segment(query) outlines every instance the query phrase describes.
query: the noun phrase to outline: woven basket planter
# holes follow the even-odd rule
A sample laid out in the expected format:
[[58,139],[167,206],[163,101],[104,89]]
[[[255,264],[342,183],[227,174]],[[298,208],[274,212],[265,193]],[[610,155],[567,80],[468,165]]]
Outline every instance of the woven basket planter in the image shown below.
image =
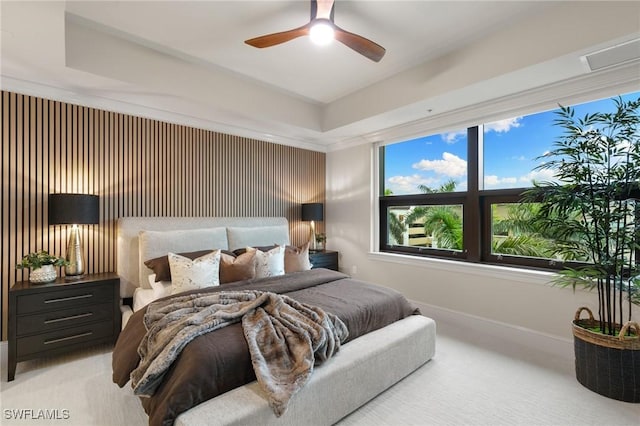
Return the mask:
[[[599,327],[599,322],[595,320],[591,311],[585,307],[581,307],[576,313],[573,323],[576,375],[578,381],[587,388],[604,396],[621,401],[639,403],[640,399],[640,336],[640,326],[634,322],[628,322],[621,328],[616,325],[616,330],[620,329],[618,336],[610,336],[591,331],[586,328]],[[629,329],[635,329],[635,336],[630,337],[625,335]],[[589,319],[580,319],[581,311],[587,311]]]

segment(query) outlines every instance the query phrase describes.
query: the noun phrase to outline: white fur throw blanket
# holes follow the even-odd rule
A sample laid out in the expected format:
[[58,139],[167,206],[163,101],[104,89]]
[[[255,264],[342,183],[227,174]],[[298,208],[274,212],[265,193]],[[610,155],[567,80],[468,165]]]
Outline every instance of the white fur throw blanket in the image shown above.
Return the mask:
[[347,326],[337,317],[319,308],[300,303],[286,296],[268,292],[254,291],[223,292],[189,294],[155,302],[148,306],[144,321],[147,331],[138,348],[140,363],[130,375],[135,395],[151,396],[160,384],[167,370],[188,342],[201,335],[240,321],[248,344],[253,366],[258,382],[266,393],[270,405],[277,417],[285,412],[290,399],[309,379],[315,363],[321,364],[339,350],[340,345],[348,335]]

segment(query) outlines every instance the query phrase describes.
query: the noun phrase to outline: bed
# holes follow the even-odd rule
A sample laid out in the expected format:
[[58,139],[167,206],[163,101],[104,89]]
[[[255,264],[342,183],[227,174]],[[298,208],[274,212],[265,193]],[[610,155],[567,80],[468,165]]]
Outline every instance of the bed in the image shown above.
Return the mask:
[[[174,424],[187,426],[207,424],[257,424],[266,425],[333,424],[409,374],[433,357],[435,350],[435,323],[430,319],[415,313],[406,300],[394,291],[355,280],[339,272],[324,270],[312,270],[279,277],[245,280],[222,285],[214,291],[254,289],[289,295],[294,299],[320,307],[345,319],[351,334],[336,356],[316,368],[306,385],[294,395],[285,413],[279,417],[275,416],[254,376],[244,370],[252,361],[239,352],[232,359],[218,362],[219,366],[213,366],[199,357],[206,349],[216,353],[209,342],[200,342],[201,336],[185,347],[175,364],[205,366],[200,376],[210,374],[212,369],[234,373],[224,378],[225,385],[211,385],[219,390],[215,394],[201,388],[198,377],[186,380],[171,367],[165,382],[159,389],[157,398],[141,398],[151,424]],[[133,353],[136,340],[144,330],[140,318],[144,315],[147,303],[157,298],[149,278],[152,271],[145,266],[144,261],[173,252],[183,252],[216,248],[232,251],[250,246],[290,245],[286,218],[158,218],[132,217],[118,219],[118,272],[121,278],[121,297],[133,297],[137,313],[123,307],[123,325],[122,340],[131,343],[118,342],[114,351],[114,381],[122,386],[128,380],[127,369],[116,369],[116,363],[122,364],[123,353]],[[242,334],[237,324],[211,333],[218,341],[225,341],[232,334]],[[357,310],[368,312],[362,320],[346,311],[344,305],[355,305]],[[185,402],[180,400],[186,388],[195,388]],[[178,399],[177,404],[167,409],[165,402]],[[242,346],[241,340],[233,340],[229,347]]]

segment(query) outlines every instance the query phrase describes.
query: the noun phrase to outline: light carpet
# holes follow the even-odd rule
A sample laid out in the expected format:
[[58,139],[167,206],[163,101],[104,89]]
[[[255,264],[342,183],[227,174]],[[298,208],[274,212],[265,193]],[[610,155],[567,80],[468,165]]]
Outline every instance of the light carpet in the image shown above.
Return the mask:
[[[436,357],[399,383],[341,421],[340,425],[597,425],[640,425],[640,404],[631,404],[607,399],[584,388],[575,379],[572,359],[556,357],[494,337],[471,334],[465,329],[439,322]],[[14,382],[6,382],[6,345],[4,343],[0,406],[2,410],[0,421],[1,425],[118,425],[141,426],[147,424],[147,419],[138,400],[128,387],[121,389],[111,382],[111,347],[96,347],[65,356],[19,363]],[[40,410],[50,409],[62,419],[56,420],[20,420],[14,418],[21,409],[31,410],[36,417]]]

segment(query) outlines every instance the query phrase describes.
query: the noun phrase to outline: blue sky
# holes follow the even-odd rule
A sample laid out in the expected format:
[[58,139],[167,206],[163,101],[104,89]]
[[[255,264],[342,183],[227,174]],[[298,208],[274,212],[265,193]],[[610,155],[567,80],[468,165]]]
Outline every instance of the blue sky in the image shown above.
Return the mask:
[[[532,180],[544,181],[552,179],[552,171],[532,171],[541,162],[535,158],[550,150],[561,130],[553,126],[553,121],[556,117],[552,110],[536,114],[511,118],[485,124],[484,143],[484,175],[485,189],[530,187]],[[456,188],[462,191],[466,190],[466,166],[467,162],[466,145],[466,129],[414,139],[410,141],[388,145],[385,149],[385,188],[390,190],[396,195],[419,193],[418,185],[425,185],[435,189],[452,178],[457,182]],[[609,98],[575,106],[576,116],[582,116],[589,112],[614,110],[614,105]],[[623,96],[624,100],[637,99],[640,95],[640,91]]]

